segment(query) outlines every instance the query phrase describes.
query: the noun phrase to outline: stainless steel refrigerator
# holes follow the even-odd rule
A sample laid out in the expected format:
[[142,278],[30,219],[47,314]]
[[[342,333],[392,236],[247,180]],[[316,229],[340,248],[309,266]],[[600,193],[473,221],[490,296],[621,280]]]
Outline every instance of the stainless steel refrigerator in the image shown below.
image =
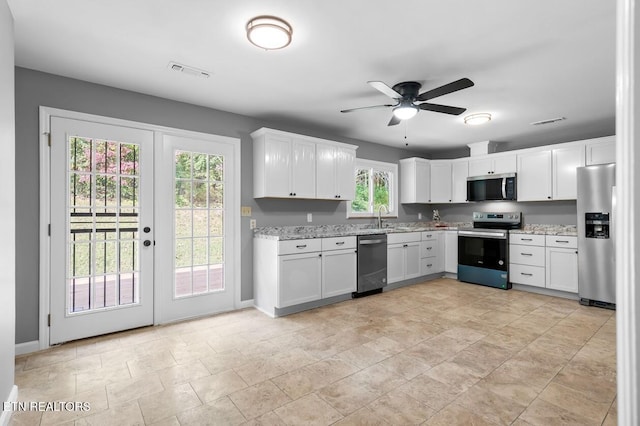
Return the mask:
[[614,238],[615,178],[615,164],[610,164],[581,167],[577,169],[577,220],[578,242],[578,279],[580,303],[584,305],[591,305],[608,308],[615,309],[615,255]]

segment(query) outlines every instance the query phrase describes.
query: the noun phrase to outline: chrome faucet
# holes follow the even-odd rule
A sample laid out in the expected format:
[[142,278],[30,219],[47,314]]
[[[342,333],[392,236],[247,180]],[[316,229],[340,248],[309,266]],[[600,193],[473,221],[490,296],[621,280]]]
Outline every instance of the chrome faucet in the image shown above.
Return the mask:
[[388,214],[388,210],[386,206],[384,205],[380,205],[378,209],[378,229],[382,229],[382,220],[381,213],[382,209],[384,209],[386,214]]

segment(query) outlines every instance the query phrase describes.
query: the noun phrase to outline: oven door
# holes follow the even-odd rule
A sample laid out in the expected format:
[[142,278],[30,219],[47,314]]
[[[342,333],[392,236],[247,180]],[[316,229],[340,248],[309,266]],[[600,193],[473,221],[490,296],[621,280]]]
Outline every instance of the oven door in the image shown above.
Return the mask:
[[458,238],[458,279],[462,281],[490,286],[505,289],[511,288],[508,278],[508,239],[504,236],[495,236],[488,232],[480,232],[472,231],[465,233],[461,231]]

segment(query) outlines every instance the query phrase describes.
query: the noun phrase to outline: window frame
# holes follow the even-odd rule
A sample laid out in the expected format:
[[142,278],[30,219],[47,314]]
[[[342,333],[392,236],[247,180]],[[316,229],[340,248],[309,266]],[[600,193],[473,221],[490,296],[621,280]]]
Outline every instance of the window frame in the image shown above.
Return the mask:
[[[385,218],[398,218],[398,167],[397,163],[392,163],[356,158],[353,172],[355,177],[358,169],[369,169],[369,183],[370,197],[369,210],[365,212],[354,212],[351,210],[352,202],[350,199],[347,203],[346,214],[347,218],[374,218],[378,217],[377,212],[373,211],[373,186],[371,182],[373,170],[386,172],[390,174],[389,197],[389,204],[391,211],[382,215]],[[356,184],[354,178],[354,185]]]

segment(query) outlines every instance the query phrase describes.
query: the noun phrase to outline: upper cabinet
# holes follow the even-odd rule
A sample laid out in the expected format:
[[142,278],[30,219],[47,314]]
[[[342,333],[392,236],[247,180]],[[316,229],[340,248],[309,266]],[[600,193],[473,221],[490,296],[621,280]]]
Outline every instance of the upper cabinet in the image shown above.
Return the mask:
[[609,136],[600,138],[592,139],[584,141],[586,145],[586,165],[591,165],[613,163],[616,161],[616,147],[615,136]]
[[254,142],[253,158],[254,162],[254,198],[289,198],[349,200],[353,198],[355,190],[355,179],[354,170],[356,146],[344,144],[266,128],[261,128],[251,134]]
[[491,154],[477,158],[470,158],[468,165],[468,176],[480,176],[494,174],[512,173],[516,172],[517,166],[516,157],[516,153],[504,154]]
[[429,203],[430,197],[430,164],[429,160],[414,157],[405,159],[399,160],[400,168],[400,202],[404,204],[415,203]]
[[435,160],[431,162],[431,169],[430,190],[431,194],[430,203],[448,203],[452,202],[452,165],[450,160]]
[[318,143],[316,146],[317,160],[317,199],[352,200],[355,195],[355,149],[352,149],[334,145]]
[[452,177],[452,186],[451,197],[453,203],[463,203],[467,201],[467,178],[469,175],[469,160],[465,159],[458,159],[451,162],[452,167],[451,171]]
[[585,146],[581,144],[554,149],[552,151],[552,180],[553,184],[552,197],[555,200],[575,200],[577,197],[577,168],[585,166]]
[[552,159],[551,150],[543,150],[524,153],[517,155],[517,201],[540,201],[552,199]]

